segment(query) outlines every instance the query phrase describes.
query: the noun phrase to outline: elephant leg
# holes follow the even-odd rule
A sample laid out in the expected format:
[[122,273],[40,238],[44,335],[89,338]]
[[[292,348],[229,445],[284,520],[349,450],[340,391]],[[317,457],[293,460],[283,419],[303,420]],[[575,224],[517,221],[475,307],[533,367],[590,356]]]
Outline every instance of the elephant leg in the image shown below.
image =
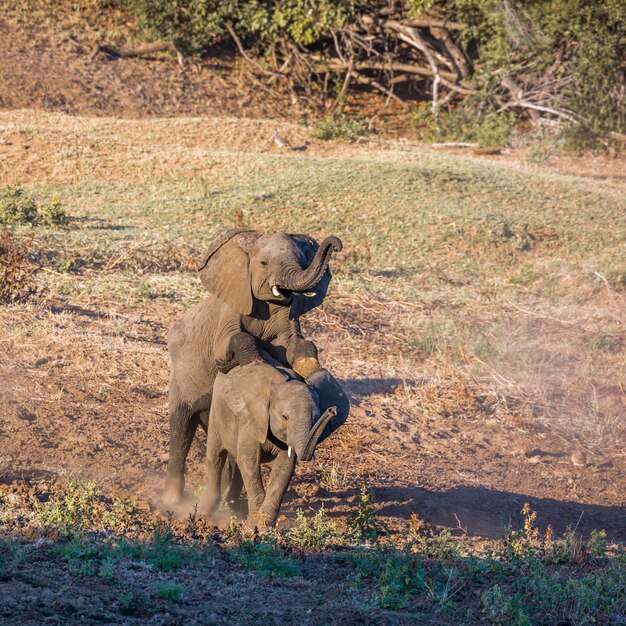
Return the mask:
[[[226,338],[222,338],[216,345],[215,350],[217,367],[220,372],[226,373],[237,365],[245,365],[261,359],[256,338],[245,332],[239,331]],[[217,355],[225,355],[221,357],[217,357]]]
[[234,513],[239,516],[245,515],[247,507],[243,506],[240,499],[243,488],[243,481],[241,473],[235,459],[232,455],[228,454],[222,472],[221,490],[222,496],[222,501],[229,506]]
[[207,515],[211,515],[216,509],[220,502],[221,490],[221,480],[226,458],[226,452],[219,450],[217,443],[211,436],[211,432],[209,432],[207,444],[207,490],[202,505],[203,512]]
[[170,449],[166,483],[163,499],[166,504],[173,505],[180,503],[184,490],[184,471],[186,459],[197,428],[199,423],[197,416],[193,415],[187,405],[182,404],[175,407],[170,414]]
[[278,516],[281,504],[294,472],[296,460],[293,454],[290,458],[286,451],[281,451],[272,463],[272,467],[264,501],[261,507],[259,517],[266,520],[267,525],[274,525]]
[[251,524],[257,523],[257,514],[265,499],[265,491],[262,480],[260,464],[260,446],[255,442],[246,446],[239,445],[237,453],[237,462],[240,469],[248,501],[248,517]]

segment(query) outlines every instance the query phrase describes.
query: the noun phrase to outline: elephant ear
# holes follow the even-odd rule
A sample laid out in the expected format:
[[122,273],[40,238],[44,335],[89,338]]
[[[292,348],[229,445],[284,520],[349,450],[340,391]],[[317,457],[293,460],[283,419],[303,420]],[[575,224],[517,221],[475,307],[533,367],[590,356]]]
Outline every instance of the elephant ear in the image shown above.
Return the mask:
[[253,243],[261,236],[259,232],[248,229],[231,229],[218,237],[211,245],[199,266],[198,271],[202,282],[209,291],[241,315],[250,315],[253,307],[253,300],[250,282],[248,252]]
[[258,362],[254,362],[247,365],[237,367],[224,376],[228,379],[228,385],[224,394],[224,399],[232,412],[237,417],[240,427],[249,427],[254,434],[255,440],[263,444],[267,438],[269,426],[269,407],[272,392],[276,386],[287,381],[288,376],[269,364]]
[[320,368],[316,370],[306,379],[306,383],[317,392],[319,399],[319,404],[320,414],[323,415],[334,407],[337,411],[332,417],[317,440],[318,444],[344,424],[348,417],[350,409],[350,403],[346,394],[337,380],[325,368]]
[[[321,304],[325,298],[332,276],[330,268],[327,268],[324,273],[321,279],[312,290],[316,294],[313,296],[306,296],[303,294],[293,293],[292,302],[290,309],[290,319],[296,319]],[[297,245],[305,260],[305,266],[308,267],[314,259],[316,253],[319,248],[319,244],[312,238],[307,235],[301,234],[291,234],[290,236]]]

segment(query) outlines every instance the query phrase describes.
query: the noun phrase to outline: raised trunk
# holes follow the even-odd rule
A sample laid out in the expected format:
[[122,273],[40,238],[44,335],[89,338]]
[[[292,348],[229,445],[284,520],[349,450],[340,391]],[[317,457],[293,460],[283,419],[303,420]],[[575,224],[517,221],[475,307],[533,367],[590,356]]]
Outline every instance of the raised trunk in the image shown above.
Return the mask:
[[279,278],[281,287],[290,291],[301,292],[311,290],[321,279],[328,266],[333,251],[340,251],[342,248],[342,242],[335,236],[329,236],[323,240],[316,254],[308,268],[303,269],[295,267],[285,268]]
[[315,451],[316,446],[325,428],[331,419],[335,416],[337,412],[335,407],[329,407],[314,425],[308,434],[308,440],[304,449],[301,453],[298,458],[304,461],[308,461],[312,459]]

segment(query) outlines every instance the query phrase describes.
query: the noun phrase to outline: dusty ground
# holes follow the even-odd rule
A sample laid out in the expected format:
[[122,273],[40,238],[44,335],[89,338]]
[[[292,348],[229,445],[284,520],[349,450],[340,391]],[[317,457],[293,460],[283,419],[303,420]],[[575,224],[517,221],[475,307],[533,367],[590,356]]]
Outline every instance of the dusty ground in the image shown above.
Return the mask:
[[[328,365],[343,380],[353,400],[353,415],[345,429],[319,451],[317,463],[301,467],[283,511],[288,518],[299,508],[315,509],[323,503],[332,516],[345,516],[365,475],[375,489],[381,514],[400,525],[415,512],[433,524],[464,529],[471,535],[495,536],[517,519],[523,501],[531,501],[543,520],[560,530],[577,523],[580,529],[604,528],[614,539],[625,539],[624,391],[620,377],[587,381],[582,371],[570,373],[595,393],[595,417],[586,418],[574,377],[552,394],[563,407],[558,411],[544,388],[537,398],[488,364],[479,378],[449,361],[424,361],[422,344],[398,324],[404,320],[428,320],[440,310],[455,311],[454,297],[447,304],[436,298],[395,300],[368,292],[340,290],[305,323]],[[161,269],[134,234],[133,218],[116,222],[79,199],[77,220],[66,243],[55,233],[40,243],[54,263],[43,272],[53,282],[42,301],[3,307],[2,373],[5,383],[2,398],[3,480],[49,478],[60,473],[95,479],[108,489],[135,494],[157,505],[167,454],[166,394],[168,365],[164,339],[171,321],[189,305],[178,301],[181,288],[189,303],[201,293],[191,272],[176,286],[176,274],[160,274]],[[148,172],[156,180],[174,168],[184,176],[206,175],[206,160],[197,158],[199,149],[218,155],[231,140],[229,155],[243,149],[279,152],[267,146],[271,122],[196,120],[132,124],[20,112],[1,114],[4,181],[52,185],[68,193],[86,180],[115,180],[132,185]],[[601,286],[577,321],[564,321],[508,300],[496,309],[485,303],[484,315],[505,319],[529,337],[536,333],[555,345],[609,329],[619,352],[584,355],[609,365],[608,357],[619,359],[623,328],[623,295]],[[411,152],[389,152],[377,145],[333,149],[315,142],[306,158],[389,159],[410,159]],[[129,272],[140,280],[167,278],[168,286],[147,288],[133,295],[119,293]],[[320,469],[336,465],[346,484],[331,490],[319,486]],[[190,467],[191,491],[201,483],[202,444],[194,446]],[[406,290],[442,277],[430,271],[395,282]],[[383,274],[364,276],[364,280],[391,286],[395,281]],[[190,267],[198,247],[179,252],[184,267]],[[569,457],[576,451],[586,454],[583,466],[575,466]],[[76,263],[76,271],[58,272],[64,258]],[[298,127],[284,124],[281,131],[297,137]],[[223,166],[218,157],[212,166],[219,181]],[[457,290],[454,277],[443,272],[443,281]],[[609,181],[617,193],[622,183],[617,175]],[[552,367],[544,354],[538,367]],[[224,219],[234,219],[230,207]],[[468,315],[483,315],[469,307]],[[520,168],[514,161],[503,168]],[[241,143],[233,135],[239,127]]]

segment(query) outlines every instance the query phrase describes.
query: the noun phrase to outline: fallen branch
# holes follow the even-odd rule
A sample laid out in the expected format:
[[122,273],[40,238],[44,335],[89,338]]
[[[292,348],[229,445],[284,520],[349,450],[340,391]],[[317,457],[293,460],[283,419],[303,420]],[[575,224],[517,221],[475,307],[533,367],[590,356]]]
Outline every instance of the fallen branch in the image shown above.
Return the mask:
[[508,108],[517,107],[525,108],[537,111],[548,113],[567,120],[576,122],[579,121],[573,114],[555,109],[553,108],[535,104],[524,100],[518,100],[513,102],[509,102],[503,105],[498,111],[498,113]]
[[133,48],[113,46],[109,44],[96,43],[89,57],[91,61],[100,52],[123,58],[140,58],[152,55],[158,52],[172,51],[176,53],[179,65],[184,68],[183,55],[174,42],[154,42]]
[[392,92],[393,90],[388,89],[375,80],[353,71],[352,74],[357,83],[369,85],[380,91],[387,96],[388,100],[393,99],[398,102],[402,104],[403,103],[402,99]]

